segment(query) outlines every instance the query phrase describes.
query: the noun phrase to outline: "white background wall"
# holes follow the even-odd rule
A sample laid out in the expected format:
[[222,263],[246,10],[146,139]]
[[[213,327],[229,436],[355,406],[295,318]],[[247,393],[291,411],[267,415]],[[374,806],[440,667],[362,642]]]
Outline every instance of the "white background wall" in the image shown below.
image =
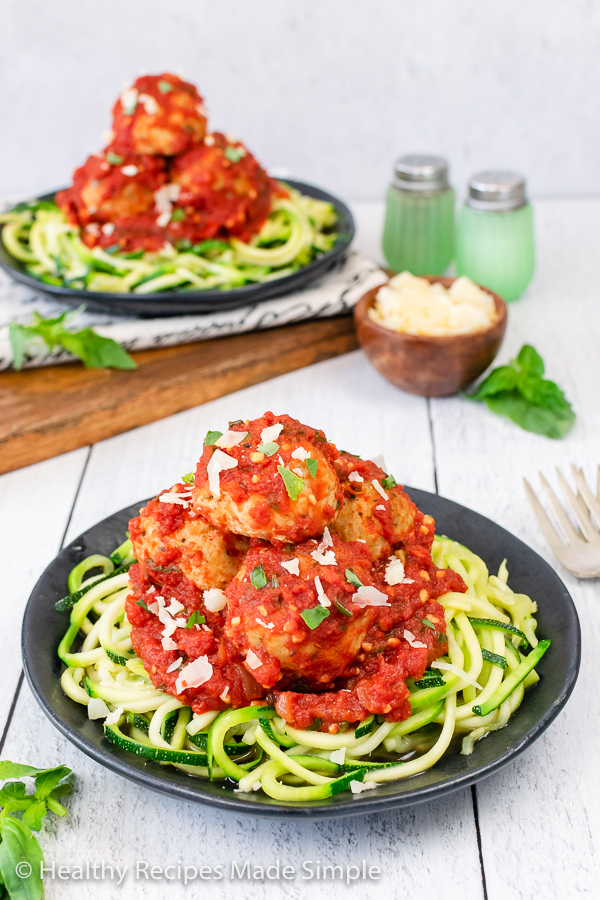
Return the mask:
[[32,194],[66,184],[72,169],[100,145],[100,134],[110,125],[109,111],[124,82],[144,71],[182,70],[206,98],[212,126],[241,136],[266,166],[287,168],[294,176],[317,183],[347,198],[378,198],[383,194],[395,156],[409,151],[434,151],[449,157],[453,182],[461,193],[468,175],[484,167],[513,167],[527,174],[533,195],[600,194],[600,2],[593,0],[347,0],[82,0],[2,0],[0,7],[0,192]]

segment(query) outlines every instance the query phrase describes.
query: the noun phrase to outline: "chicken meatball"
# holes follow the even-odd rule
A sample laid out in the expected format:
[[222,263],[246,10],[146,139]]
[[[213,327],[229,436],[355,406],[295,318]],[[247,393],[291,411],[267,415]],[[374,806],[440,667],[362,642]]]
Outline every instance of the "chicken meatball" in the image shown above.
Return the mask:
[[[390,556],[394,546],[413,542],[423,522],[423,516],[401,487],[392,480],[393,486],[382,469],[370,460],[363,460],[344,452],[334,464],[344,491],[344,501],[333,527],[344,541],[365,540],[375,560],[380,560]],[[427,526],[426,530],[433,538],[433,528]],[[434,522],[428,517],[429,523]]]
[[202,99],[193,85],[172,74],[166,73],[158,76],[142,76],[130,87],[124,90],[113,109],[113,145],[117,152],[171,156],[185,152],[203,140],[206,132],[206,113]]
[[57,194],[56,201],[69,220],[82,228],[82,239],[89,246],[109,246],[119,242],[118,237],[129,228],[132,222],[151,213],[155,205],[155,194],[167,180],[164,160],[151,156],[122,156],[109,148],[100,154],[89,157],[85,164],[74,172],[73,187]]
[[201,590],[226,587],[238,571],[248,547],[248,540],[241,536],[217,530],[190,507],[190,488],[186,485],[178,484],[169,490],[163,492],[142,509],[139,516],[130,521],[130,534],[136,559],[148,570],[165,570],[178,571],[196,587]]
[[364,544],[343,542],[327,530],[320,544],[311,539],[286,550],[258,541],[250,549],[242,567],[225,592],[229,600],[226,631],[230,639],[245,657],[245,666],[263,687],[282,686],[301,678],[306,685],[323,689],[342,673],[355,657],[376,614],[375,607],[358,602],[356,584],[372,585],[370,553]]
[[273,195],[280,190],[276,183],[271,179],[241,142],[229,140],[219,133],[207,135],[202,144],[175,159],[172,168],[172,181],[180,186],[177,213],[171,227],[174,239],[188,238],[192,243],[213,237],[233,235],[247,241],[258,232],[269,214]]
[[260,418],[242,423],[234,423],[226,433],[209,432],[196,472],[193,494],[193,508],[217,528],[276,542],[295,542],[322,535],[324,528],[332,523],[337,514],[342,495],[339,481],[333,466],[339,453],[323,434],[285,415],[276,416],[269,412]]

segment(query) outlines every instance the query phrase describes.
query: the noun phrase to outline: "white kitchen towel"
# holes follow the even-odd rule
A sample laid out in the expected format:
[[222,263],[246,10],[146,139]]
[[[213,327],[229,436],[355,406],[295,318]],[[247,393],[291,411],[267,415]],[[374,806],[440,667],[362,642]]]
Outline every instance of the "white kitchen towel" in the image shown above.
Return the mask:
[[[213,313],[149,319],[84,311],[70,325],[75,331],[91,325],[103,336],[112,338],[130,351],[195,342],[216,337],[269,328],[315,318],[335,316],[351,310],[365,292],[387,280],[386,275],[374,261],[355,251],[350,251],[347,257],[317,281],[303,290],[260,303],[249,304],[239,309]],[[65,303],[14,281],[6,272],[0,270],[0,370],[10,368],[12,358],[8,331],[10,322],[30,324],[34,310],[44,317],[57,316],[67,308]],[[47,365],[71,361],[73,357],[59,347],[50,353],[44,342],[35,340],[31,345],[23,367]]]

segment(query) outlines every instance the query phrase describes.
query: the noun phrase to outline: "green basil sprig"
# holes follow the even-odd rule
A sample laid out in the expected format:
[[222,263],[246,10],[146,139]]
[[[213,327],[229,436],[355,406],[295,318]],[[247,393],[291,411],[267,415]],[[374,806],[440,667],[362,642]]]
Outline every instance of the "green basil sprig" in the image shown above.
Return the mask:
[[33,338],[42,338],[51,352],[57,344],[83,361],[86,368],[100,368],[133,369],[137,368],[136,364],[122,346],[113,340],[99,335],[89,327],[76,332],[68,330],[65,325],[86,307],[81,306],[78,310],[63,313],[57,317],[45,319],[36,312],[33,313],[33,323],[27,326],[12,321],[9,327],[9,335],[12,351],[14,369],[21,370],[28,342]]
[[[64,766],[47,769],[40,769],[3,760],[0,764],[0,782],[4,782],[0,792],[0,804],[3,808],[0,814],[0,896],[7,896],[13,900],[42,900],[44,893],[41,869],[44,858],[42,849],[33,832],[41,829],[43,820],[49,810],[61,817],[67,816],[67,810],[59,801],[73,790],[69,778],[71,770]],[[35,779],[33,792],[27,793],[22,778],[31,777]]]
[[575,420],[575,414],[561,389],[552,381],[543,378],[545,369],[543,360],[532,346],[524,345],[516,358],[511,360],[508,365],[497,367],[488,375],[475,391],[467,396],[471,399],[485,402],[492,411],[508,417],[523,429],[535,433],[541,434],[553,439],[560,439],[569,431]]

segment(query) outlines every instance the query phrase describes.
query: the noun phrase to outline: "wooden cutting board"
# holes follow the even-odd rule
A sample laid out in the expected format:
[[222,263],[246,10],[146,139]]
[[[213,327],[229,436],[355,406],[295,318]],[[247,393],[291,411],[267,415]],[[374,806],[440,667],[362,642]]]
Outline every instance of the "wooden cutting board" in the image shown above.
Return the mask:
[[5,473],[115,435],[271,378],[356,349],[358,345],[351,314],[338,317],[175,347],[143,351],[133,354],[138,368],[132,371],[104,370],[87,370],[77,363],[0,374],[0,474]]

